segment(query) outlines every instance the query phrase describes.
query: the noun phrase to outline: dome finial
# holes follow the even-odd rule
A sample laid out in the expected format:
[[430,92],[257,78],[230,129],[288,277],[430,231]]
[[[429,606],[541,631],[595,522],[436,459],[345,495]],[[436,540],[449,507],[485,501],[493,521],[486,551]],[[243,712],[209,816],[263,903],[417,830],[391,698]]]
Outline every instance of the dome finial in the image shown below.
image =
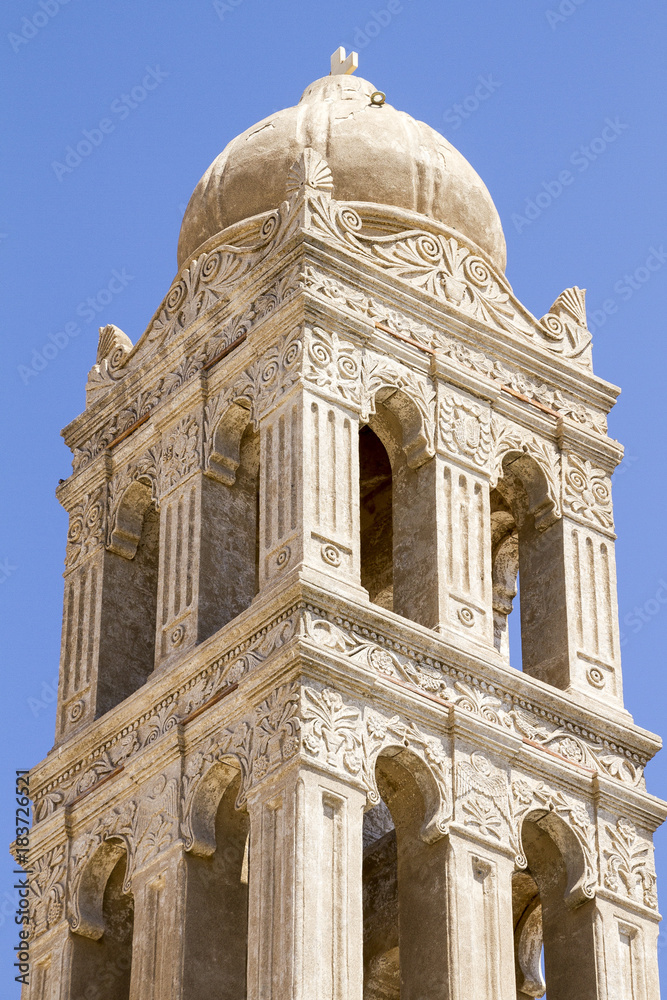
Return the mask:
[[352,52],[346,57],[345,48],[341,46],[331,55],[331,68],[330,75],[346,75],[354,73],[357,68],[358,70],[359,61],[357,52]]

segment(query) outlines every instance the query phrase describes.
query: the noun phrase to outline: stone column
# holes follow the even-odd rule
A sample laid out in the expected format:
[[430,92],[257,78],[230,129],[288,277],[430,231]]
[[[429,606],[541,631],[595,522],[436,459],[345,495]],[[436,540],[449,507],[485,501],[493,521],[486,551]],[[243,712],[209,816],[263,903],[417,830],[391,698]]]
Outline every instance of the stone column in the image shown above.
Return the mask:
[[133,873],[132,890],[134,897],[134,927],[130,1000],[161,1000],[165,997],[177,999],[183,995],[186,864],[181,843],[177,842],[140,870]]
[[[609,443],[595,455],[582,435],[561,428],[562,517],[540,532],[528,519],[519,532],[519,560],[521,583],[522,646],[525,671],[562,689],[575,691],[622,709],[622,690],[611,487],[608,473],[618,459],[618,452]],[[588,455],[593,455],[604,468],[595,464]]]
[[512,876],[514,861],[508,852],[468,838],[451,829],[449,837],[449,850],[447,870],[449,908],[450,1000],[465,1000],[472,995],[478,1000],[516,1000],[512,899]]
[[292,574],[357,598],[366,594],[360,585],[358,415],[353,409],[297,386],[288,397],[261,417],[259,580],[262,590],[275,586],[280,587]]
[[[68,923],[64,918],[44,932],[30,941],[30,968],[28,985],[22,987],[22,1000],[70,1000],[71,937]],[[17,976],[20,970],[15,969]]]
[[56,743],[96,717],[98,698],[98,672],[100,649],[100,629],[104,574],[107,555],[105,551],[106,513],[106,469],[97,467],[96,473],[81,489],[58,494],[70,516],[64,578],[64,600],[56,736]]
[[362,859],[362,829],[365,792],[345,782],[295,763],[253,788],[248,799],[250,816],[248,1000],[361,1000],[363,992]]
[[433,462],[419,470],[423,478],[428,477],[431,535],[436,545],[423,545],[419,553],[425,562],[424,571],[429,577],[430,607],[427,614],[417,619],[439,631],[468,636],[491,647],[493,643],[493,625],[489,496],[490,403],[439,381],[438,394],[436,453]]
[[597,897],[594,928],[599,1000],[612,1000],[616,997],[633,1000],[651,1000],[660,996],[658,957],[659,918],[656,912],[649,913],[642,907],[620,904],[617,900]]

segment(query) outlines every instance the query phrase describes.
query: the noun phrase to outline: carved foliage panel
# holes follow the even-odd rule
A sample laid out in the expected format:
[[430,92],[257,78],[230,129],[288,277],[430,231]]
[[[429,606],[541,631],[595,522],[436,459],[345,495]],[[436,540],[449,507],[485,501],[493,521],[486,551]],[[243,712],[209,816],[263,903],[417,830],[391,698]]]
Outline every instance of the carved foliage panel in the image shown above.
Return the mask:
[[658,904],[652,842],[639,833],[634,823],[626,817],[619,817],[614,824],[605,823],[601,832],[603,865],[603,883],[606,888],[622,897],[628,898],[652,909],[657,909]]

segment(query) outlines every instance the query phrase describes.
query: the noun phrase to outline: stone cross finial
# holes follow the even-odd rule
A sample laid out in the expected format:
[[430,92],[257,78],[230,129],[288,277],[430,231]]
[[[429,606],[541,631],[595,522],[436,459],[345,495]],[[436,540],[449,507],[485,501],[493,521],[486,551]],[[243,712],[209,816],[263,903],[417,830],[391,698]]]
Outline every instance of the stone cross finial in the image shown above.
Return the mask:
[[358,52],[352,52],[346,57],[345,49],[341,46],[331,55],[331,75],[345,75],[352,74],[358,67]]

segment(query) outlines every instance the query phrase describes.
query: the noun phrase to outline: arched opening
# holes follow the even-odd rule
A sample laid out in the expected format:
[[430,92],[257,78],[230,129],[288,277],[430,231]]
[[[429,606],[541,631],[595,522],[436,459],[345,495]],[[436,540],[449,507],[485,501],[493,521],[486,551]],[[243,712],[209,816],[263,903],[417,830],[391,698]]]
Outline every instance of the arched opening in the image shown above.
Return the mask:
[[523,849],[528,862],[526,870],[514,873],[512,884],[517,1000],[546,996],[551,1000],[586,1000],[597,995],[594,924],[595,904],[580,888],[585,867],[582,851],[573,832],[562,819],[553,813],[535,812],[527,817],[522,826]]
[[132,894],[123,888],[126,872],[127,856],[122,845],[105,845],[88,863],[88,871],[81,882],[84,893],[88,890],[88,912],[80,933],[73,934],[72,940],[71,997],[85,997],[89,995],[90,985],[94,984],[105,1000],[129,1000],[132,965],[132,947],[134,916],[134,902]]
[[124,492],[118,507],[106,557],[103,593],[101,603],[100,646],[96,715],[102,715],[142,686],[154,668],[158,590],[159,534],[159,515],[148,481],[139,480],[131,484]]
[[502,484],[500,489],[492,489],[490,497],[492,565],[494,642],[497,649],[506,660],[517,667],[521,662],[520,651],[519,552],[519,532],[510,500],[503,497]]
[[224,763],[218,767],[201,787],[199,800],[194,807],[198,815],[195,827],[196,841],[192,852],[187,855],[187,884],[184,979],[183,1000],[199,1000],[203,996],[215,1000],[242,1000],[246,995],[247,984],[248,878],[249,822],[247,810],[236,810],[235,803],[240,789],[240,774]]
[[546,476],[536,461],[525,452],[513,452],[504,457],[501,476],[490,494],[494,636],[495,647],[513,666],[556,687],[566,687],[568,682],[568,654],[562,519],[558,518]]
[[429,777],[423,764],[409,751],[396,748],[380,756],[375,770],[382,801],[365,815],[364,824],[363,891],[364,927],[364,1000],[416,1000],[443,995],[443,985],[447,980],[446,882],[445,878],[447,846],[446,837],[427,843],[423,837]]
[[203,641],[249,607],[259,588],[259,470],[260,458],[259,435],[250,424],[248,411],[235,405],[223,419],[215,435],[215,449],[203,487],[202,506],[202,522],[206,533],[201,546],[198,641]]
[[361,581],[373,602],[404,617],[431,627],[436,627],[438,616],[435,595],[437,591],[437,559],[424,559],[424,552],[434,548],[435,463],[425,441],[420,415],[415,403],[400,390],[385,388],[378,393],[375,412],[360,433],[361,554]]
[[360,478],[361,577],[361,583],[368,591],[371,601],[388,610],[393,610],[393,571],[392,472],[388,453],[378,435],[367,425],[360,429],[359,442]]

